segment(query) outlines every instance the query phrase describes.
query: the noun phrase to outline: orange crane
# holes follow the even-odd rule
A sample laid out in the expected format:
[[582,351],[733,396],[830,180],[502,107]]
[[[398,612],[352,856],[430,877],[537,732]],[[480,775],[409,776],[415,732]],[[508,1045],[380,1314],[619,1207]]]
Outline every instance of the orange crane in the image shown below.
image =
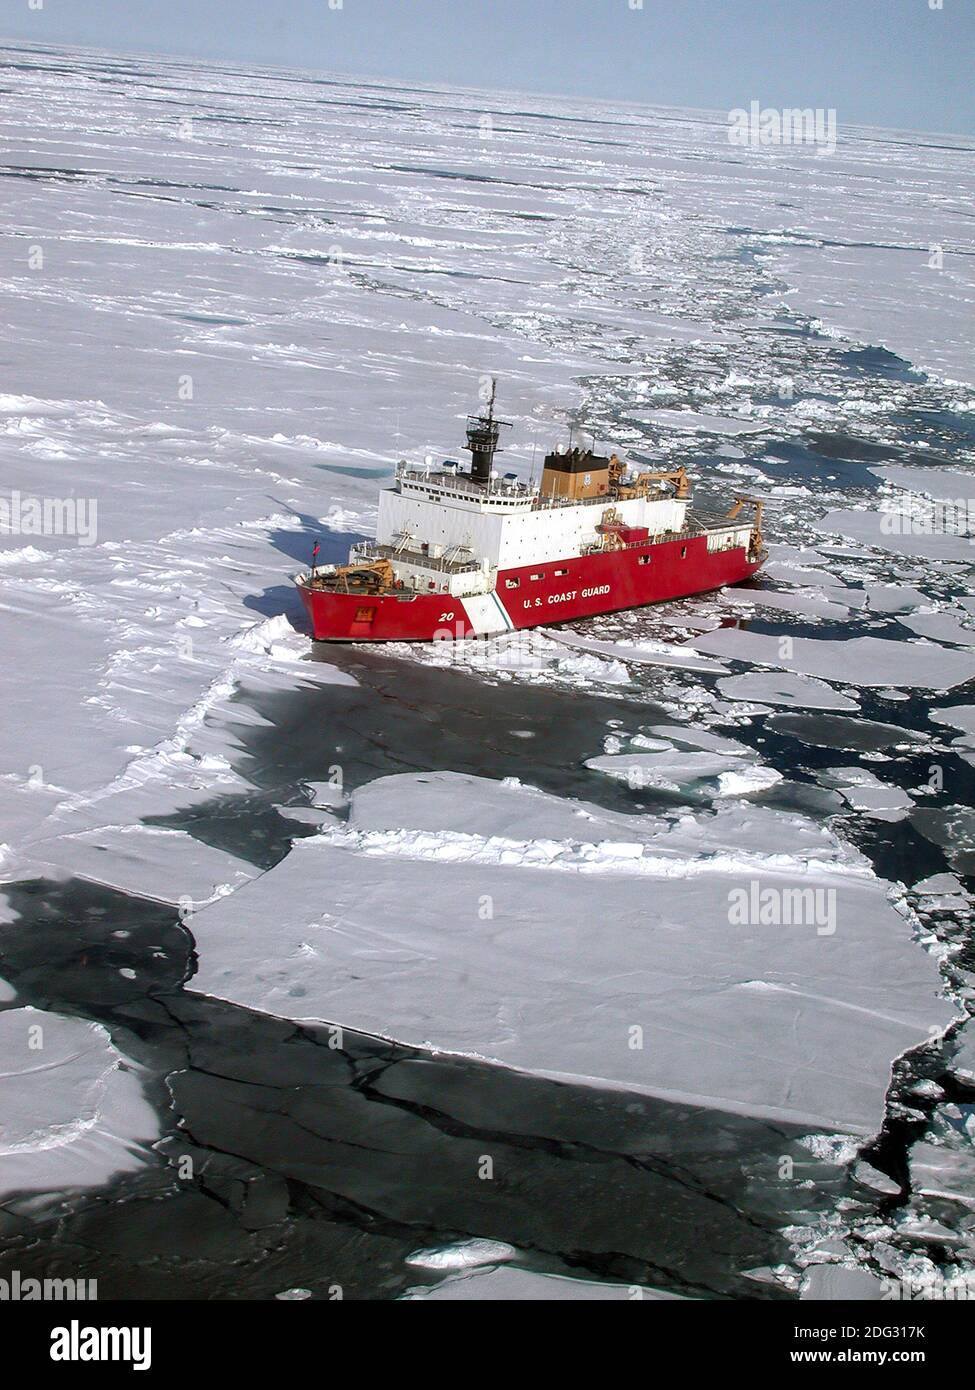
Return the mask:
[[609,460],[609,477],[610,485],[618,490],[621,497],[632,497],[644,495],[648,492],[651,484],[655,482],[670,482],[675,488],[675,497],[682,500],[690,496],[690,481],[683,465],[673,470],[641,472],[629,483],[623,481],[627,468],[615,453]]
[[735,497],[733,504],[728,513],[728,519],[732,520],[736,519],[745,505],[754,507],[754,523],[751,535],[751,541],[752,549],[757,552],[762,550],[763,544],[761,527],[764,504],[763,500],[748,495],[742,494]]

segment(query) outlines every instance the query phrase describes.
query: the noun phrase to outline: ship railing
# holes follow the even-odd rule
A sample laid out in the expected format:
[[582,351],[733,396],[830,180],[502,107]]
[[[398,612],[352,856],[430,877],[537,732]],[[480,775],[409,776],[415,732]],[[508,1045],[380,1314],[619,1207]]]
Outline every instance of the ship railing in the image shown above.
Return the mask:
[[[399,464],[394,473],[397,481],[407,480],[439,489],[447,495],[454,494],[486,500],[496,499],[530,502],[533,510],[544,510],[585,505],[607,505],[620,500],[618,489],[612,488],[600,495],[585,497],[566,497],[541,494],[537,485],[519,480],[494,479],[484,484],[473,482],[468,477],[411,464]],[[661,486],[646,494],[648,500],[665,500],[673,495]],[[624,496],[622,500],[633,500]]]
[[736,518],[705,516],[697,515],[696,519],[699,529],[703,531],[730,530],[742,529],[752,524],[750,516],[746,516],[744,520],[740,517]]
[[[541,510],[573,506],[610,506],[620,501],[634,500],[632,498],[620,497],[616,489],[611,488],[606,492],[595,496],[579,497],[544,496],[540,494],[535,498],[533,510]],[[661,489],[653,494],[647,494],[646,501],[672,500],[673,495]]]
[[610,545],[600,542],[589,543],[583,547],[583,552],[588,554],[609,553],[620,550],[642,549],[665,542],[671,542],[699,537],[706,532],[703,527],[692,525],[678,530],[670,530],[649,534],[646,538],[630,541],[623,541]]
[[405,479],[438,488],[448,493],[457,493],[484,499],[499,497],[507,499],[518,498],[528,501],[535,496],[536,490],[533,486],[517,480],[493,479],[484,484],[474,482],[465,476],[407,464],[397,466],[395,476],[398,481]]
[[448,556],[433,556],[420,550],[384,544],[370,543],[361,543],[350,550],[350,563],[364,563],[381,557],[394,562],[397,560],[423,568],[453,574],[473,573],[481,571],[481,565],[476,559],[464,560]]
[[582,546],[582,554],[593,554],[614,553],[618,551],[646,548],[664,540],[678,539],[678,533],[661,533],[641,540],[608,544],[601,542],[588,543]]

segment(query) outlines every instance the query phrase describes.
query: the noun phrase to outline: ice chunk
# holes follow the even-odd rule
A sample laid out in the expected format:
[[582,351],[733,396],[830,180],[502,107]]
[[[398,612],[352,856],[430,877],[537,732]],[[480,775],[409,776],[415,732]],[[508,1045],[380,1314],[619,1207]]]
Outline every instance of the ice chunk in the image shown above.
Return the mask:
[[957,501],[975,499],[975,474],[965,472],[959,469],[941,469],[929,467],[916,467],[900,464],[889,464],[870,468],[872,472],[898,488],[919,493],[938,500]]
[[6,1194],[23,1191],[50,1192],[100,1186],[116,1174],[137,1168],[151,1156],[138,1150],[158,1136],[159,1123],[133,1070],[123,1068],[123,1058],[101,1025],[24,1006],[0,1012],[0,1055],[3,1068],[0,1078],[0,1191]]
[[975,1211],[975,1149],[970,1144],[966,1150],[920,1141],[911,1148],[909,1158],[911,1187],[913,1191],[925,1196],[955,1202]]
[[775,768],[759,765],[754,765],[749,767],[720,773],[718,779],[718,797],[736,797],[745,796],[753,792],[765,790],[783,780],[782,775]]
[[960,894],[964,891],[960,880],[954,875],[947,873],[943,873],[930,876],[912,886],[912,891],[917,894],[924,895]]
[[894,614],[907,613],[912,609],[928,602],[927,597],[919,590],[906,585],[887,585],[873,584],[866,586],[867,606],[870,611]]
[[431,1270],[464,1270],[486,1265],[496,1265],[514,1258],[517,1252],[514,1247],[506,1243],[487,1239],[471,1239],[450,1245],[414,1251],[407,1259],[407,1264]]
[[901,615],[898,619],[901,625],[919,636],[937,641],[966,646],[975,645],[975,628],[965,625],[957,614],[946,611]]
[[936,708],[929,710],[929,717],[935,722],[959,729],[971,736],[975,741],[975,705],[960,705]]
[[829,768],[818,774],[826,784],[836,786],[852,809],[861,811],[874,818],[888,821],[902,819],[914,804],[911,797],[901,789],[884,783],[874,775],[862,768]]
[[800,672],[829,680],[866,686],[892,685],[924,689],[946,690],[975,677],[975,654],[944,648],[928,642],[905,643],[868,636],[839,640],[800,638],[786,639],[736,628],[723,628],[692,638],[687,645],[721,657]]
[[965,761],[975,765],[975,705],[959,705],[938,709],[928,710],[929,717],[932,721],[950,726],[962,730],[961,735],[953,739],[951,745]]
[[[721,754],[736,756],[752,756],[752,750],[742,742],[689,725],[652,725],[652,732],[679,744]],[[637,746],[637,739],[632,739],[632,746]]]
[[762,609],[769,608],[783,612],[824,619],[841,620],[849,616],[850,608],[845,604],[836,602],[833,597],[835,590],[830,592],[830,598],[820,597],[813,593],[801,593],[761,589],[730,588],[723,593],[728,604]]
[[876,1301],[886,1298],[886,1287],[883,1281],[867,1270],[838,1265],[816,1263],[807,1269],[800,1294],[801,1300]]
[[864,719],[854,719],[838,715],[825,713],[812,715],[790,714],[776,714],[768,720],[769,727],[780,732],[787,733],[812,746],[852,751],[870,752],[902,746],[923,745],[926,741],[924,735],[907,728]]
[[975,873],[975,810],[966,806],[954,804],[944,807],[916,807],[911,813],[911,822],[925,837],[943,849],[950,864],[961,874]]
[[545,629],[545,635],[555,641],[581,650],[600,654],[623,662],[650,665],[670,666],[693,671],[727,673],[727,668],[720,663],[694,654],[687,649],[688,644],[672,644],[648,639],[637,642],[605,642],[594,639],[584,639],[566,631]]
[[753,700],[765,704],[781,706],[795,706],[808,709],[853,710],[858,708],[857,702],[840,693],[824,682],[815,678],[785,673],[777,674],[755,672],[723,678],[718,681],[718,689],[729,699]]
[[959,1032],[955,1040],[955,1051],[951,1063],[951,1069],[967,1086],[975,1088],[975,1031],[970,1020]]
[[674,788],[692,785],[704,780],[716,778],[722,773],[734,771],[737,764],[728,757],[706,752],[682,752],[673,750],[669,752],[606,755],[586,760],[586,766],[626,782],[635,789],[642,787]]
[[697,432],[721,434],[729,436],[761,433],[768,428],[767,423],[757,419],[747,419],[709,414],[687,410],[658,409],[647,413],[646,419],[664,426],[669,429],[685,430]]
[[553,840],[569,843],[632,840],[638,830],[647,841],[665,824],[649,817],[639,817],[605,810],[587,802],[559,798],[509,779],[499,782],[452,772],[386,776],[356,790],[348,823],[360,831],[391,831],[408,828],[415,831],[458,834],[514,842]]
[[971,541],[959,535],[940,534],[934,529],[925,525],[922,519],[915,523],[909,514],[890,511],[841,509],[829,512],[813,524],[823,533],[838,533],[858,540],[868,546],[909,556],[939,560],[955,560],[967,563],[971,562]]
[[901,1186],[887,1175],[876,1168],[865,1160],[861,1160],[854,1166],[854,1176],[858,1181],[874,1190],[886,1195],[895,1195],[900,1193]]
[[[505,828],[538,817],[546,830],[559,832],[583,805],[458,775],[431,788],[428,775],[392,779],[392,816],[382,809],[385,778],[369,786],[363,817],[368,824],[409,818],[422,827],[445,822],[451,787],[458,821],[467,816],[465,835],[443,830],[333,831],[305,840],[279,865],[193,919],[200,965],[189,987],[285,1017],[324,1019],[553,1076],[569,1076],[852,1133],[872,1133],[880,1126],[892,1059],[948,1023],[955,1011],[939,997],[938,965],[918,945],[864,861],[815,821],[739,802],[663,824],[656,817],[624,816],[631,828],[599,849],[604,827],[578,817],[579,839],[512,842]],[[812,890],[833,912],[792,925],[736,925],[729,905],[770,888],[772,905],[797,889]]]
[[645,1286],[600,1282],[554,1275],[508,1266],[492,1269],[479,1269],[463,1275],[453,1277],[428,1287],[417,1287],[404,1293],[403,1298],[439,1301],[472,1300],[528,1301],[596,1300],[619,1301],[680,1299],[680,1295],[664,1292]]
[[31,868],[45,872],[70,873],[164,902],[203,904],[224,893],[228,893],[258,872],[258,868],[224,851],[204,844],[178,828],[123,824],[103,826],[95,830],[78,832],[29,849]]

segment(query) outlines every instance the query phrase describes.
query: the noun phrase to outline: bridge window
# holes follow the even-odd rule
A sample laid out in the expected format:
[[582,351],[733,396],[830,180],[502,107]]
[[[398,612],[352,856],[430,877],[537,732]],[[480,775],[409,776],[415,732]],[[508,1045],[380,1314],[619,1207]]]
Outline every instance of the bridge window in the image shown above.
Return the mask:
[[568,574],[568,568],[557,568],[554,572],[555,576],[558,577],[564,576]]
[[544,577],[544,572],[537,572],[530,575],[531,581],[541,581]]
[[518,589],[521,580],[508,578],[505,582],[507,589]]

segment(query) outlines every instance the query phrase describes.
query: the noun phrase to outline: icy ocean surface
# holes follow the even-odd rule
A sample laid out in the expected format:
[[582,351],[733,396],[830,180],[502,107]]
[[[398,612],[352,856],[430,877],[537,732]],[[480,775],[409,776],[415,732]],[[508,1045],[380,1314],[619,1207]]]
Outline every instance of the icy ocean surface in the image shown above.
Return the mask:
[[[847,128],[835,153],[730,147],[723,116],[59,51],[2,49],[3,375],[0,420],[4,494],[94,503],[97,530],[0,536],[0,877],[0,1270],[99,1278],[100,1296],[523,1298],[882,1296],[893,1279],[922,1286],[975,1273],[975,964],[970,893],[975,865],[975,616],[969,499],[975,499],[973,146],[962,139]],[[765,498],[770,563],[750,587],[585,623],[456,647],[312,650],[289,581],[317,538],[331,560],[374,526],[377,493],[398,458],[454,457],[481,379],[494,372],[513,432],[506,464],[521,474],[574,422],[641,461],[687,463],[705,510],[743,489]],[[814,921],[737,925],[730,901],[807,889]]]

